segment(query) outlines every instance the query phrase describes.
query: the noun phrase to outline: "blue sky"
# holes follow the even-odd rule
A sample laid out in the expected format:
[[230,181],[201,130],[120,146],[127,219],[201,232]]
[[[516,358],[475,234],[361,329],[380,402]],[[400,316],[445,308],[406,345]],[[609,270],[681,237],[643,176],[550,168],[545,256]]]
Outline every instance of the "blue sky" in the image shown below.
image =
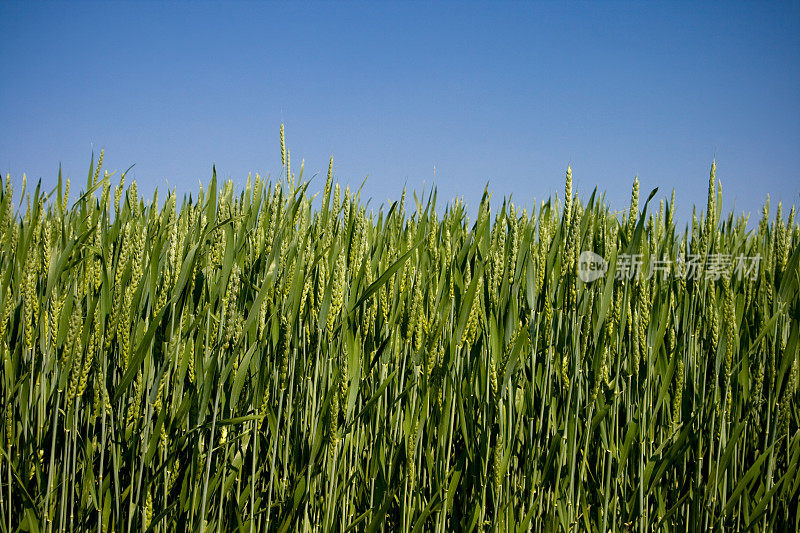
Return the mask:
[[680,216],[686,221],[693,203],[704,206],[710,161],[716,156],[727,208],[757,215],[766,195],[790,205],[800,199],[800,3],[513,3],[229,3],[5,3],[0,4],[0,171],[20,181],[23,172],[52,188],[60,162],[73,181],[84,185],[91,152],[105,148],[106,169],[121,171],[135,163],[132,173],[143,192],[174,187],[186,194],[209,180],[213,162],[220,176],[243,184],[248,172],[276,175],[281,171],[278,131],[284,121],[294,169],[305,159],[306,177],[319,173],[311,190],[321,189],[329,155],[334,155],[337,178],[356,189],[369,174],[364,190],[374,205],[399,197],[404,184],[417,189],[436,180],[440,203],[459,195],[474,207],[487,181],[496,198],[510,194],[523,207],[563,190],[564,170],[571,163],[576,185],[586,198],[596,185],[617,208],[627,207],[633,177],[638,173],[644,193],[658,185],[663,198],[675,187]]

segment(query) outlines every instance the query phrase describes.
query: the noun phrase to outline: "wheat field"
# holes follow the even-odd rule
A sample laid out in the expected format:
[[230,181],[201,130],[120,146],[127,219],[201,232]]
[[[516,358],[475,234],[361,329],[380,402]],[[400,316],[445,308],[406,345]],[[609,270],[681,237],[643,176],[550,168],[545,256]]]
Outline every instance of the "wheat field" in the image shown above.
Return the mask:
[[[597,531],[800,530],[800,406],[798,388],[800,317],[800,231],[794,212],[766,203],[758,223],[722,210],[722,191],[712,165],[708,199],[689,223],[676,223],[674,199],[656,191],[642,202],[635,181],[629,210],[616,214],[602,193],[575,194],[569,169],[563,196],[523,207],[485,193],[472,221],[460,199],[438,206],[435,190],[371,209],[356,190],[342,189],[334,180],[332,159],[323,190],[313,194],[301,168],[295,175],[281,134],[282,175],[269,180],[256,176],[241,191],[216,179],[188,196],[142,199],[134,181],[102,171],[102,152],[77,198],[70,198],[70,181],[60,177],[52,192],[6,176],[0,187],[0,403],[0,531]],[[592,251],[607,262],[607,274],[587,283],[580,272],[583,251]]]

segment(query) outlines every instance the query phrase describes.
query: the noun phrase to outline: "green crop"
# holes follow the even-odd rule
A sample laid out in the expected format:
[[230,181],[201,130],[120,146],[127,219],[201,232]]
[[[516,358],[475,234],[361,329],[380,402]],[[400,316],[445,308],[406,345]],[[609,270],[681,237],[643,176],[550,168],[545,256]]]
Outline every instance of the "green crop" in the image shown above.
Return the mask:
[[[281,131],[282,176],[274,181],[249,178],[243,192],[213,179],[196,195],[145,201],[123,174],[111,197],[111,176],[92,162],[84,191],[70,203],[68,179],[47,193],[38,185],[15,196],[10,178],[0,184],[0,402],[0,531],[177,531],[221,531],[718,530],[797,530],[800,525],[800,417],[798,383],[800,320],[800,226],[766,206],[755,231],[744,216],[722,216],[722,198],[712,165],[707,206],[683,231],[675,225],[674,198],[653,210],[653,193],[641,204],[636,180],[629,211],[616,215],[602,194],[583,199],[573,192],[570,169],[564,197],[521,208],[508,201],[493,205],[486,191],[472,222],[460,200],[437,209],[435,192],[372,209],[354,192],[334,182],[332,160],[321,196],[312,195],[302,173],[293,174]],[[586,284],[580,274],[582,251],[593,251],[609,263],[606,275]],[[713,276],[681,276],[679,261],[717,273]],[[759,257],[758,269],[742,275],[740,257]],[[645,276],[618,276],[633,258]]]

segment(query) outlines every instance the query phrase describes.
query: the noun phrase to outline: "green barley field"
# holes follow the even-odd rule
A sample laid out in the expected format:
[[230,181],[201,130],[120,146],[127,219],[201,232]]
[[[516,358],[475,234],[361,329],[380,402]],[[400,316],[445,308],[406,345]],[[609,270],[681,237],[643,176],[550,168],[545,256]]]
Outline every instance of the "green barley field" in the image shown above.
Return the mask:
[[[174,192],[143,199],[125,174],[109,174],[93,159],[84,189],[60,176],[55,190],[5,176],[0,187],[0,406],[0,531],[615,531],[798,530],[800,526],[800,294],[800,230],[793,209],[766,204],[756,220],[723,211],[719,182],[712,164],[708,192],[690,222],[676,223],[672,191],[641,191],[634,181],[629,209],[615,213],[601,193],[575,194],[569,169],[563,196],[520,206],[485,193],[473,220],[460,200],[439,204],[435,193],[405,194],[383,207],[369,207],[358,191],[340,188],[331,172],[316,191],[291,165],[281,137],[283,174],[268,180],[255,175],[241,191],[212,177],[207,186],[178,199]],[[586,282],[585,251],[595,252],[606,274]]]

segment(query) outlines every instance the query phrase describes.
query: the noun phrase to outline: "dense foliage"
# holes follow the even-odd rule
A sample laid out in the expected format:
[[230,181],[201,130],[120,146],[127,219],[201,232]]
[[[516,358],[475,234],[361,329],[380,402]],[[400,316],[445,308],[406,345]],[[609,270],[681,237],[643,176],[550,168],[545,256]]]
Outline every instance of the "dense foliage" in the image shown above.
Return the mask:
[[[707,209],[682,230],[673,221],[674,201],[640,205],[636,181],[629,212],[620,216],[594,194],[586,201],[573,194],[569,170],[564,198],[521,209],[508,201],[492,206],[486,193],[472,222],[459,201],[437,210],[435,193],[408,206],[405,198],[374,211],[328,176],[321,195],[312,198],[301,175],[294,176],[283,148],[284,175],[274,183],[249,178],[244,192],[213,180],[195,197],[143,200],[124,175],[117,186],[93,163],[84,193],[70,204],[68,180],[47,194],[37,188],[16,197],[7,177],[0,202],[0,400],[3,408],[0,432],[0,531],[25,530],[370,530],[403,531],[506,530],[797,529],[800,449],[798,371],[800,229],[790,214],[764,212],[756,229],[749,230],[746,217],[721,217],[721,196],[712,166]],[[588,284],[579,277],[579,256],[588,249],[608,260],[608,274]],[[756,271],[742,271],[740,257],[760,257]],[[620,270],[631,257],[639,258],[642,275]],[[713,276],[686,275],[685,265],[694,262],[703,270]]]

